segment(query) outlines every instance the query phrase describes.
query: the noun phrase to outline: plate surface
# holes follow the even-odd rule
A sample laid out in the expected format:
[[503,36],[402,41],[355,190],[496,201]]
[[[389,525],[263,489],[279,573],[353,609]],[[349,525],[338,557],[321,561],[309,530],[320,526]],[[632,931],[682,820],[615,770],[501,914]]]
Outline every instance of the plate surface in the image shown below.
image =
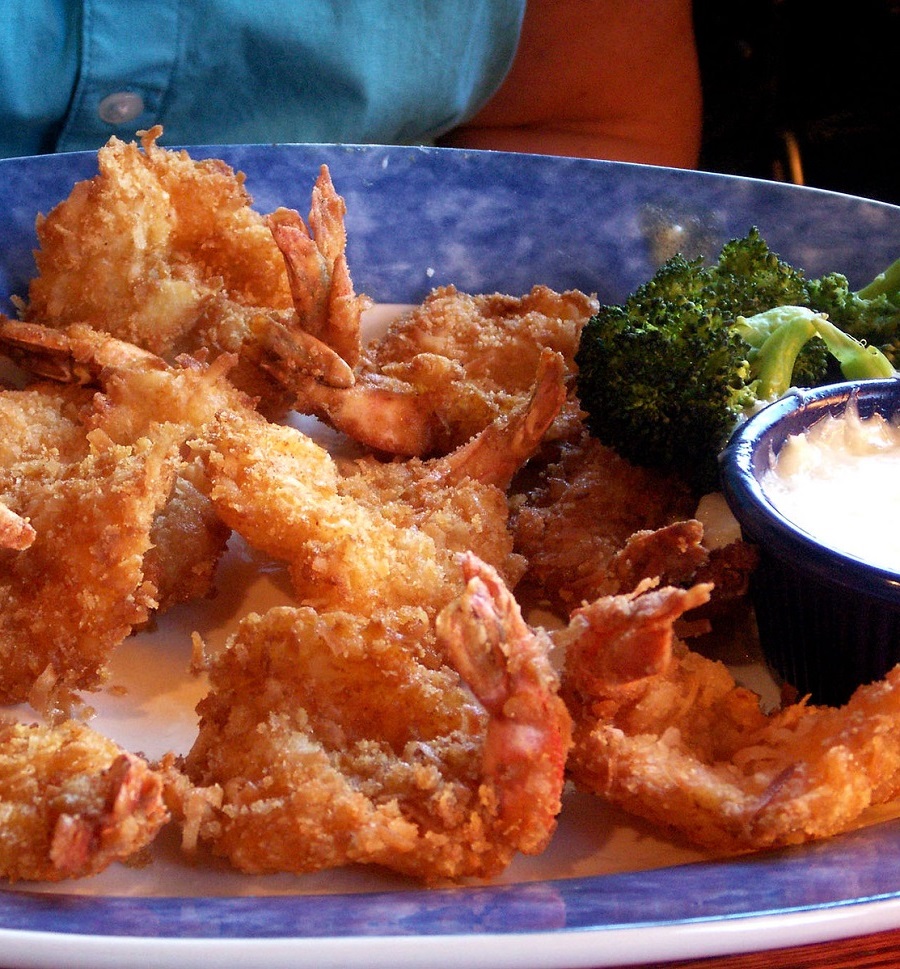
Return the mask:
[[[195,872],[163,837],[147,870],[112,869],[84,884],[16,887],[0,891],[0,966],[198,966],[218,957],[230,966],[392,966],[543,967],[606,966],[734,952],[824,939],[900,925],[900,823],[888,820],[821,844],[723,862],[673,843],[589,798],[567,798],[559,835],[541,859],[517,861],[498,885],[425,892],[394,876],[344,871],[303,878],[246,879],[219,867]],[[220,146],[191,149],[193,157],[221,157],[247,174],[247,187],[263,212],[285,204],[305,214],[319,165],[328,163],[337,191],[347,199],[348,255],[356,288],[382,303],[418,303],[433,286],[448,284],[473,292],[523,293],[536,283],[595,292],[603,302],[620,300],[671,253],[715,254],[722,243],[756,225],[774,250],[812,275],[838,269],[860,286],[900,254],[900,208],[831,193],[735,177],[584,160],[434,149],[328,146]],[[167,617],[154,633],[133,638],[116,657],[112,682],[129,682],[127,697],[111,691],[98,697],[99,726],[121,742],[152,754],[190,742],[202,682],[185,680],[191,629],[222,638],[239,613],[283,596],[277,576],[260,576],[247,591],[247,577],[257,573],[252,553],[233,542],[217,597],[201,611]],[[75,181],[95,174],[97,157],[90,153],[0,161],[0,309],[12,314],[11,294],[24,295],[33,273],[34,217],[67,196]],[[132,671],[149,669],[153,676],[134,679]]]

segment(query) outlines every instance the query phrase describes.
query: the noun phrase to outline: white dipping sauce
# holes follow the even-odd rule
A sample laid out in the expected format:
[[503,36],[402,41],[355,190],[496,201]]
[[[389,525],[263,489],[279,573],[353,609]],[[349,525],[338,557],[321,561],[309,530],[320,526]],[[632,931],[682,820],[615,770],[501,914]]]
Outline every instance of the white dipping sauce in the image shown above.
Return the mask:
[[877,414],[863,421],[852,401],[843,414],[821,418],[805,432],[788,438],[770,468],[761,478],[760,482],[766,496],[782,515],[825,545],[887,570],[900,572],[900,427]]

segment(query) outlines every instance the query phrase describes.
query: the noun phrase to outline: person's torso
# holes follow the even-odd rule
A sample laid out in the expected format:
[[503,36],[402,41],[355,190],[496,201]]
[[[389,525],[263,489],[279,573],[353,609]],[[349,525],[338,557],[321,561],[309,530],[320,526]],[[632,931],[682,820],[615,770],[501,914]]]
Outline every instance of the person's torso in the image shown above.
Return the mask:
[[497,88],[514,56],[525,0],[189,0],[8,0],[0,13],[0,156],[98,148],[112,135],[129,138],[137,131],[161,122],[168,144],[304,142],[417,143],[430,140],[471,115]]

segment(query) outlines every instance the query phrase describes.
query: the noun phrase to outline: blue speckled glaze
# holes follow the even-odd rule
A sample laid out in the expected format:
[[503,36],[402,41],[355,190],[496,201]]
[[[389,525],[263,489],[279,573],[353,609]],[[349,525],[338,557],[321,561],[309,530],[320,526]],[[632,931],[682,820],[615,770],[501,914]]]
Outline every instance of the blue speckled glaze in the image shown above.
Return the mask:
[[222,897],[97,897],[0,891],[0,927],[107,936],[190,938],[340,938],[378,936],[508,934],[663,926],[859,904],[900,895],[900,823],[873,827],[824,842],[778,852],[756,854],[719,863],[694,864],[644,872],[503,886],[342,895]]
[[[337,190],[347,199],[348,255],[356,288],[381,302],[417,302],[431,287],[450,283],[471,292],[524,292],[536,283],[596,292],[603,301],[619,301],[675,247],[694,254],[714,254],[722,243],[756,225],[773,248],[812,275],[837,268],[860,286],[900,252],[900,208],[817,190],[735,177],[597,161],[447,149],[352,146],[216,146],[191,149],[193,157],[221,157],[244,173],[256,206],[265,212],[283,204],[307,214],[311,187],[321,164],[328,164]],[[74,181],[96,172],[96,157],[89,153],[0,160],[0,307],[8,310],[7,295],[23,292],[33,271],[34,217],[67,196]]]
[[[284,204],[306,214],[311,186],[322,163],[328,164],[337,190],[347,200],[350,267],[356,288],[382,302],[416,302],[434,286],[451,283],[468,291],[523,293],[536,283],[596,292],[603,301],[619,301],[673,250],[713,255],[722,243],[756,225],[773,248],[812,275],[837,268],[859,286],[900,254],[900,208],[826,192],[740,178],[584,160],[436,149],[327,146],[252,146],[191,149],[194,157],[219,156],[246,173],[248,189],[263,212]],[[816,845],[728,861],[637,873],[486,888],[344,895],[251,897],[99,897],[0,891],[0,929],[9,935],[29,931],[140,939],[336,939],[547,932],[573,933],[621,928],[673,926],[842,907],[900,899],[900,824],[887,823]],[[0,160],[0,309],[11,313],[10,295],[24,295],[33,272],[34,218],[67,196],[74,182],[97,171],[94,154]]]

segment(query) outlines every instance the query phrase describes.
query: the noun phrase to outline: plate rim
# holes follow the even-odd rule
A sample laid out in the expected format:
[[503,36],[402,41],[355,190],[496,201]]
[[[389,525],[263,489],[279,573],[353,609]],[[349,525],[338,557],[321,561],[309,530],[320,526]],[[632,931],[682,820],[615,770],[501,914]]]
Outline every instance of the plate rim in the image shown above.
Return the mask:
[[143,966],[161,969],[202,969],[213,957],[227,958],[234,969],[398,969],[445,966],[452,969],[593,969],[667,961],[744,954],[827,942],[894,929],[900,922],[900,897],[842,904],[827,908],[801,908],[792,912],[737,915],[709,922],[688,920],[674,924],[467,935],[379,935],[360,937],[245,939],[95,936],[0,928],[4,964],[11,958],[18,969],[57,969],[61,956],[70,969],[94,969],[98,965],[126,964],[116,960],[139,959]]
[[[283,953],[295,966],[299,948],[313,950],[314,944],[322,947],[326,942],[349,951],[381,939],[406,946],[429,938],[428,946],[445,947],[450,939],[464,939],[467,947],[475,947],[486,939],[510,940],[516,938],[535,940],[548,935],[548,949],[561,949],[560,939],[587,938],[596,939],[600,933],[606,941],[618,934],[632,942],[639,937],[644,942],[660,929],[675,933],[696,944],[698,938],[708,933],[729,946],[743,942],[746,934],[774,924],[783,935],[801,929],[811,933],[814,929],[819,933],[815,939],[806,938],[802,941],[816,941],[820,939],[824,923],[833,921],[833,915],[838,914],[836,929],[847,929],[846,935],[851,934],[843,916],[852,909],[855,916],[867,915],[875,927],[892,927],[900,924],[900,878],[897,887],[879,898],[865,897],[838,899],[825,904],[773,911],[765,909],[737,912],[710,917],[657,920],[649,924],[607,925],[601,924],[559,928],[550,933],[526,932],[516,928],[500,933],[471,932],[460,935],[452,933],[402,935],[352,934],[322,938],[311,936],[263,936],[224,938],[201,936],[162,937],[154,934],[124,934],[118,933],[82,935],[74,932],[57,931],[52,932],[6,924],[5,915],[0,916],[0,940],[5,945],[0,961],[5,961],[21,944],[23,964],[36,965],[54,965],[48,952],[48,962],[28,961],[43,955],[28,948],[36,941],[42,941],[54,948],[70,944],[85,945],[86,951],[93,946],[129,946],[160,947],[159,957],[169,958],[163,949],[170,949],[189,954],[193,946],[204,951],[204,958],[208,958],[210,946],[223,946],[237,953],[240,945],[255,949],[248,957],[256,958],[256,951],[291,949]],[[498,159],[528,159],[524,164],[537,166],[565,161],[567,166],[588,171],[599,170],[614,173],[619,170],[644,173],[651,177],[660,173],[680,184],[698,176],[701,184],[725,184],[748,183],[771,187],[778,192],[806,192],[810,197],[823,196],[849,200],[884,209],[890,214],[900,215],[900,206],[805,186],[789,186],[782,183],[770,183],[765,180],[712,172],[665,169],[631,163],[584,159],[556,159],[551,156],[524,156],[507,153],[441,148],[369,145],[283,144],[274,145],[245,145],[163,146],[167,148],[184,148],[198,157],[249,155],[271,149],[300,153],[311,158],[324,149],[351,157],[355,154],[370,155],[382,152],[398,156],[414,152],[435,157],[467,157],[474,160],[489,156],[495,165]],[[93,150],[50,156],[32,156],[0,160],[0,174],[9,171],[10,167],[23,162],[58,165],[74,157],[97,156]],[[555,884],[568,881],[571,889],[575,882],[591,883],[584,888],[601,892],[607,890],[611,879],[640,875],[645,882],[653,882],[648,871],[623,875],[599,875],[584,879],[554,879]],[[689,957],[693,955],[720,954],[736,950],[718,947],[713,951],[683,951],[667,954],[667,958]],[[8,913],[7,901],[10,895],[27,895],[15,888],[0,891],[0,913]],[[41,894],[42,899],[68,900],[90,898],[62,893]],[[657,870],[667,872],[708,864],[732,865],[728,862],[703,862]],[[585,965],[623,965],[623,953],[619,954],[617,962],[596,963],[596,952],[591,963],[578,963]],[[767,939],[753,938],[753,948],[773,948]],[[351,898],[356,896],[322,896],[301,895],[289,897],[300,900],[316,897]],[[571,959],[575,953],[559,952],[559,958],[574,966]],[[253,173],[238,165],[247,175],[249,187],[253,195]],[[285,897],[258,895],[251,897],[258,902]],[[509,885],[486,887],[485,891],[509,891]],[[154,897],[140,897],[142,904],[154,907]],[[470,958],[478,954],[473,952],[465,962],[466,966],[485,965],[489,963],[473,963]],[[640,962],[655,956],[641,951]],[[538,963],[546,966],[563,964],[558,961]],[[853,934],[857,934],[858,921],[853,918]],[[217,896],[207,896],[206,901],[216,902]],[[392,965],[397,966],[396,954],[392,953]],[[140,951],[140,958],[145,961],[146,951]],[[406,892],[388,894],[408,897]],[[882,822],[886,824],[897,826],[897,822]],[[175,964],[160,961],[159,965]],[[336,184],[337,190],[341,192],[341,184]],[[161,902],[155,907],[166,908]],[[522,966],[520,957],[515,964]],[[150,960],[147,965],[158,964]],[[502,964],[491,961],[492,966]]]

